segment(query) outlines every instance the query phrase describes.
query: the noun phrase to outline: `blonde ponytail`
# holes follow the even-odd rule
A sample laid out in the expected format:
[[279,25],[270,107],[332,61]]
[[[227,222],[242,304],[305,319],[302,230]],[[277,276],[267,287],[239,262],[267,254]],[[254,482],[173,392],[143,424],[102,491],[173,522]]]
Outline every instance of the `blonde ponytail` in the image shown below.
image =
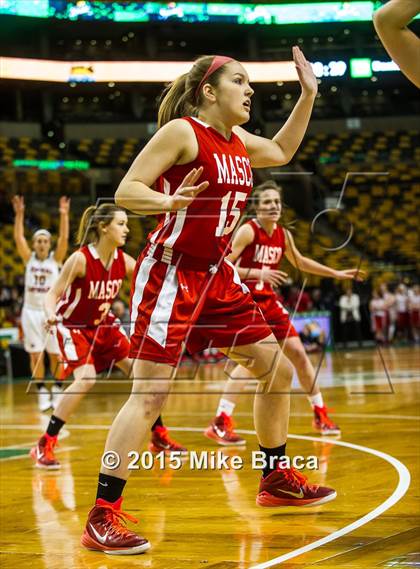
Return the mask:
[[158,112],[158,126],[159,128],[171,120],[192,114],[194,109],[193,92],[191,88],[187,89],[187,84],[188,74],[184,74],[179,77],[169,86],[164,90],[162,94]]
[[112,203],[104,203],[99,206],[90,206],[83,212],[76,235],[76,244],[81,246],[90,240],[98,241],[100,237],[100,224],[106,226],[111,223],[117,211],[124,211],[124,209]]

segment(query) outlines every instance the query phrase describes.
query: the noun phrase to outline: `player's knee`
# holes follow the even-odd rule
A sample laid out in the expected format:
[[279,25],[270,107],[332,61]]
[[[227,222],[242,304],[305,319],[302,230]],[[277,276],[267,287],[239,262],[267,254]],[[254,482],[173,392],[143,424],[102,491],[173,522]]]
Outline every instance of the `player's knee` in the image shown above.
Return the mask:
[[292,380],[293,376],[293,366],[287,358],[283,356],[280,360],[277,370],[277,375],[280,379],[283,385],[287,385],[287,386],[291,385]]
[[274,350],[265,358],[263,362],[256,362],[255,371],[256,369],[255,377],[264,382],[269,381],[272,385],[276,384],[276,389],[287,389],[291,383],[293,375],[293,368],[288,359],[287,359],[279,348],[278,350]]

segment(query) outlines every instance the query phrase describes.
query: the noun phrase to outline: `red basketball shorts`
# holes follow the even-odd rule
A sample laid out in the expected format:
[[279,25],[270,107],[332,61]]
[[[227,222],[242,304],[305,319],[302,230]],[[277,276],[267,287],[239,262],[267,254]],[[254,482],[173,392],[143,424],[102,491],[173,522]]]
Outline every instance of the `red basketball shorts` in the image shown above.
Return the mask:
[[114,321],[113,323],[103,324],[96,328],[87,328],[66,326],[61,323],[57,325],[57,337],[64,365],[64,371],[63,376],[66,377],[71,374],[74,370],[86,364],[93,364],[97,373],[111,368],[116,363],[128,357],[130,346],[126,333],[120,324]]
[[283,306],[276,295],[274,294],[262,297],[254,296],[254,300],[260,309],[267,323],[270,327],[275,336],[278,341],[282,341],[287,338],[299,336],[290,319],[288,311]]
[[135,358],[176,365],[181,355],[183,341],[191,354],[209,347],[230,347],[255,343],[270,335],[271,331],[253,300],[246,286],[242,284],[236,270],[231,263],[225,260],[217,266],[207,267],[203,271],[203,261],[200,262],[201,269],[191,268],[193,260],[184,256],[175,264],[170,264],[147,253],[148,248],[138,259],[132,284],[130,314],[131,325],[130,336],[130,357]]

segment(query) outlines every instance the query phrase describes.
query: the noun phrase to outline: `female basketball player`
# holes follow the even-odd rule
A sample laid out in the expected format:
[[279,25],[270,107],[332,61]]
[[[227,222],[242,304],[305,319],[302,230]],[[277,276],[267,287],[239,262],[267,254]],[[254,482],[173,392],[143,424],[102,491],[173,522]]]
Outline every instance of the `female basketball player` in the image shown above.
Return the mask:
[[[24,300],[21,318],[24,337],[24,350],[29,353],[32,376],[36,383],[38,391],[38,407],[40,411],[47,411],[51,406],[54,408],[61,393],[60,368],[58,361],[59,350],[55,333],[47,334],[44,325],[44,317],[43,304],[45,296],[58,276],[60,267],[67,253],[69,232],[69,214],[70,200],[64,196],[60,197],[59,206],[60,220],[58,237],[55,251],[51,251],[51,233],[45,229],[39,229],[32,236],[32,251],[24,237],[24,214],[25,208],[24,197],[15,195],[12,200],[15,215],[14,228],[14,235],[17,251],[25,265],[25,281]],[[49,354],[50,368],[56,379],[50,393],[44,383],[45,376],[44,351]]]
[[[301,386],[307,394],[314,412],[313,427],[324,435],[340,435],[340,428],[330,420],[317,381],[316,372],[286,311],[272,287],[281,283],[287,275],[278,270],[284,254],[292,265],[301,271],[342,280],[362,277],[361,272],[356,269],[338,271],[305,257],[299,252],[289,231],[278,225],[282,209],[281,190],[274,181],[267,181],[256,188],[255,203],[257,216],[241,226],[233,237],[232,252],[228,258],[233,263],[237,261],[237,270],[243,282],[250,290],[252,296],[272,330],[284,353],[296,369]],[[246,442],[234,432],[231,417],[240,391],[247,385],[247,379],[253,379],[252,373],[238,365],[228,379],[214,419],[205,432],[206,437],[216,440],[221,445],[240,445]]]
[[130,554],[143,552],[151,546],[146,539],[127,529],[122,522],[121,495],[129,474],[128,465],[130,450],[139,450],[150,426],[158,415],[167,395],[185,340],[197,351],[211,342],[234,360],[247,363],[255,377],[270,383],[271,389],[259,393],[255,399],[254,416],[259,445],[267,460],[257,499],[260,506],[322,504],[336,497],[335,490],[312,485],[294,469],[280,467],[279,458],[285,455],[289,407],[289,391],[293,368],[282,354],[274,336],[262,316],[257,314],[250,326],[255,306],[232,264],[224,259],[228,253],[226,236],[233,231],[252,188],[252,167],[270,167],[288,163],[301,143],[309,121],[317,89],[317,80],[299,48],[294,47],[293,54],[302,89],[302,93],[289,119],[272,140],[250,134],[239,126],[249,121],[252,92],[246,70],[238,61],[222,56],[205,56],[197,60],[189,72],[178,78],[168,89],[159,109],[159,129],[135,160],[117,190],[115,202],[139,214],[160,214],[160,224],[149,236],[149,242],[137,262],[132,288],[131,307],[132,334],[130,355],[134,358],[133,391],[111,426],[105,451],[117,453],[121,461],[117,469],[106,468],[105,453],[99,480],[96,504],[90,512],[82,539],[85,547],[113,554]]
[[[126,275],[131,279],[136,261],[120,249],[125,243],[128,231],[126,212],[116,205],[104,203],[98,207],[92,206],[86,209],[81,219],[77,237],[77,243],[81,245],[91,237],[91,242],[72,254],[66,262],[59,277],[46,296],[45,303],[48,328],[56,326],[59,345],[64,362],[64,376],[74,374],[74,380],[62,395],[48,425],[46,432],[30,452],[37,468],[58,469],[60,464],[53,454],[59,432],[85,396],[95,384],[97,373],[110,368],[115,364],[129,377],[133,362],[128,359],[129,341],[121,324],[110,311],[112,303],[118,295],[122,282]],[[185,448],[170,440],[159,416],[153,427],[152,443],[156,451],[169,449],[186,452]]]
[[373,20],[376,31],[385,48],[389,54],[393,61],[397,63],[401,70],[407,77],[411,81],[418,87],[420,87],[420,68],[419,64],[420,54],[420,40],[407,26],[410,22],[420,11],[420,4],[419,0],[391,0],[375,12]]

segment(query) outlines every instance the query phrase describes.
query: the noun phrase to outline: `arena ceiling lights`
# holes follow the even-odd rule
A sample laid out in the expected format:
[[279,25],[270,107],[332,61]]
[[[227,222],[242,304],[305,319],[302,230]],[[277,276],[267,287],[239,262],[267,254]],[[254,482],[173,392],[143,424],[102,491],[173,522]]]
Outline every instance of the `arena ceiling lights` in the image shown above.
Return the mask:
[[81,0],[66,1],[60,0],[0,0],[0,14],[42,18],[55,18],[73,20],[107,20],[117,22],[166,22],[164,21],[191,23],[197,22],[206,23],[218,23],[273,25],[307,24],[341,22],[371,21],[377,2],[369,1],[333,2],[305,2],[290,4],[239,3],[221,2],[216,3],[180,2],[163,3],[157,2],[113,2]]

